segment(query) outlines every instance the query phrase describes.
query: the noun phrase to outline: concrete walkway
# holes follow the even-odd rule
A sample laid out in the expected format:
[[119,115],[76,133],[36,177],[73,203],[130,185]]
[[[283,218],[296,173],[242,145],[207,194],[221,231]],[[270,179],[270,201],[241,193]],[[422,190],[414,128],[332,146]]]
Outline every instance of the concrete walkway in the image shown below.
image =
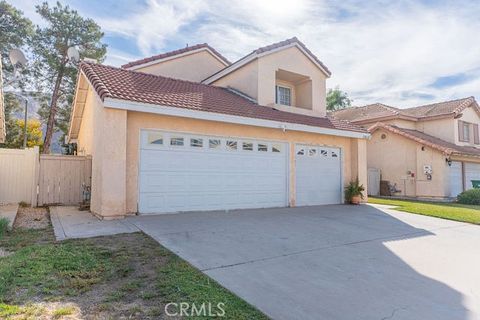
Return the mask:
[[50,206],[50,214],[55,236],[57,240],[62,240],[74,238],[85,238],[118,234],[123,233],[131,233],[141,231],[127,220],[100,220],[87,211],[79,211],[77,207],[69,206]]
[[13,226],[14,220],[15,220],[19,205],[17,204],[10,204],[8,205],[0,205],[0,218],[7,218],[5,219],[9,220],[9,228],[11,229]]

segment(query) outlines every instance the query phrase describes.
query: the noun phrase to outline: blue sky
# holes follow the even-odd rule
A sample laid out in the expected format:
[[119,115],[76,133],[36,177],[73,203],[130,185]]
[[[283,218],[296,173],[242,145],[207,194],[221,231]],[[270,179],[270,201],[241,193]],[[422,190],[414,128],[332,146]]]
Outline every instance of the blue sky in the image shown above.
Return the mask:
[[[338,86],[349,93],[355,105],[379,102],[400,107],[406,107],[469,96],[479,96],[480,89],[480,1],[444,1],[440,0],[408,1],[373,0],[369,1],[301,0],[292,1],[282,0],[146,0],[142,1],[110,0],[103,1],[67,0],[61,2],[98,21],[105,33],[104,41],[109,45],[106,63],[117,66],[135,59],[199,43],[207,42],[228,58],[233,61],[259,47],[297,35],[329,68],[334,73],[327,83],[327,87]],[[22,11],[36,23],[42,23],[35,11],[34,4],[41,1],[16,0],[10,2]]]

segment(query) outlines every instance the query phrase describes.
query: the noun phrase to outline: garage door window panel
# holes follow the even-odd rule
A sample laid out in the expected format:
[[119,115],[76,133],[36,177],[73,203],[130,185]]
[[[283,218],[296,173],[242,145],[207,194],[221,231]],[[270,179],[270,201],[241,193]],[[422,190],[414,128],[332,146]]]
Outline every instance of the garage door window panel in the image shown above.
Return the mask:
[[163,134],[155,132],[149,132],[148,135],[148,144],[155,145],[163,145]]
[[209,139],[209,148],[212,149],[220,149],[221,147],[221,140],[219,139]]
[[202,148],[203,146],[203,139],[199,138],[191,138],[190,141],[190,146],[196,148]]
[[182,137],[171,137],[170,141],[170,145],[175,146],[184,146],[184,138]]
[[227,150],[237,150],[237,141],[229,140],[226,142]]
[[253,151],[253,143],[247,142],[243,142],[242,147],[243,150],[248,151]]
[[267,144],[263,144],[259,143],[257,147],[257,150],[260,152],[268,152],[268,146]]
[[272,152],[276,153],[280,153],[282,149],[280,144],[273,144],[272,147]]

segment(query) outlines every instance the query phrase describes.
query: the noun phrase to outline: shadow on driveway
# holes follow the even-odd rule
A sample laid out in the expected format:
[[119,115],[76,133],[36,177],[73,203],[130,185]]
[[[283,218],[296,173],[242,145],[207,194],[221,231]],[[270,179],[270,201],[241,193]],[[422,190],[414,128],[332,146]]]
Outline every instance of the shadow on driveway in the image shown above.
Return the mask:
[[388,213],[370,206],[336,206],[325,206],[232,211],[228,212],[203,212],[135,217],[128,220],[162,244],[274,319],[444,319],[449,320],[475,319],[480,316],[478,308],[480,292],[478,245],[480,241],[480,228],[456,222],[400,213]]

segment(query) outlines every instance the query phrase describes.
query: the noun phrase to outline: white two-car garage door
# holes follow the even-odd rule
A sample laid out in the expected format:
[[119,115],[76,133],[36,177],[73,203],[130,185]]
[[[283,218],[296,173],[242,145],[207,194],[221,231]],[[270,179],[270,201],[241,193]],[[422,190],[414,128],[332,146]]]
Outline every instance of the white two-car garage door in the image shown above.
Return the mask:
[[207,136],[146,130],[141,130],[141,138],[139,179],[139,213],[160,213],[203,210],[216,210],[250,208],[279,207],[287,206],[287,157],[288,153],[287,145],[283,143],[237,138]]
[[296,205],[301,206],[331,204],[343,203],[343,197],[341,177],[341,149],[335,148],[318,146],[296,145],[295,155],[296,177]]

